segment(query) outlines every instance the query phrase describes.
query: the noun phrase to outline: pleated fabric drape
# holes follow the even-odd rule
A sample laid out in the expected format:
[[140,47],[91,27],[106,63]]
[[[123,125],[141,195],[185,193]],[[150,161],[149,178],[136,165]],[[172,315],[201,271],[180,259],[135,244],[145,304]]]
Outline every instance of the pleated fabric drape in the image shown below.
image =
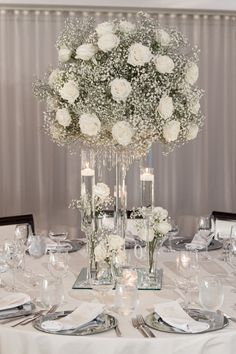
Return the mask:
[[[77,235],[79,228],[79,214],[67,208],[71,199],[80,196],[80,162],[78,156],[70,154],[67,149],[59,148],[50,141],[43,130],[43,105],[38,103],[32,93],[32,81],[57,63],[57,54],[55,43],[58,33],[63,26],[66,18],[70,16],[85,16],[87,13],[79,9],[72,10],[68,9],[5,9],[1,7],[0,12],[0,216],[28,213],[34,213],[37,228],[48,230],[56,224],[67,225],[73,235]],[[200,49],[200,71],[199,86],[205,90],[205,94],[201,101],[202,109],[206,117],[205,125],[198,138],[164,157],[160,145],[155,143],[148,157],[148,161],[155,169],[155,203],[167,208],[170,214],[182,221],[184,216],[186,226],[189,219],[190,230],[193,226],[193,217],[210,213],[213,210],[236,211],[236,75],[235,61],[236,57],[236,23],[235,14],[198,13],[171,13],[152,11],[152,16],[157,17],[161,24],[176,27],[188,37],[193,45],[198,45]],[[128,172],[128,207],[139,204],[139,164],[135,162]],[[100,12],[90,9],[89,13],[97,18],[97,22],[118,16],[134,19],[134,13],[105,11]]]

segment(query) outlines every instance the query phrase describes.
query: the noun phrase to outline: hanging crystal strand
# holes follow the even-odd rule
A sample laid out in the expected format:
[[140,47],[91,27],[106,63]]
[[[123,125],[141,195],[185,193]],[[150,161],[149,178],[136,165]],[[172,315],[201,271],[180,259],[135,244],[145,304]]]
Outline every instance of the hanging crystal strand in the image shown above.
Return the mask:
[[114,217],[115,227],[116,233],[123,238],[125,238],[126,222],[127,215],[126,213],[127,205],[127,201],[126,178],[126,167],[124,161],[124,156],[120,155],[120,157],[117,152],[116,157],[116,183],[114,192],[115,202],[115,213]]

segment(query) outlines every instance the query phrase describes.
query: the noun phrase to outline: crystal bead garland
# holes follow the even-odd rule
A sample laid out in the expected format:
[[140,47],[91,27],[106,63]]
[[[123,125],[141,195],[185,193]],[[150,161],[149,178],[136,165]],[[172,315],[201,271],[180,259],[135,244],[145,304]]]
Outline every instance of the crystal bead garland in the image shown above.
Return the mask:
[[115,229],[116,233],[124,239],[125,239],[125,235],[127,216],[127,201],[126,178],[126,171],[127,167],[124,163],[124,156],[119,157],[117,153],[116,156],[116,184],[114,190],[115,203],[114,224]]

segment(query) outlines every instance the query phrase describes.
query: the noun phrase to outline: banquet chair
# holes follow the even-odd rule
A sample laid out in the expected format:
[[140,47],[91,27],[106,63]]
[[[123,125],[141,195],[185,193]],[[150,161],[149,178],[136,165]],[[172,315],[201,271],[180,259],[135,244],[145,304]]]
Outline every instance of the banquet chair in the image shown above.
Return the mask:
[[217,235],[221,238],[230,238],[231,228],[234,224],[236,227],[236,213],[232,213],[216,211],[213,211],[211,215],[211,221],[212,229],[215,233],[215,237]]
[[5,238],[14,238],[15,226],[19,224],[29,224],[31,228],[33,234],[35,234],[34,220],[32,214],[28,214],[26,215],[8,216],[4,217],[0,217],[0,238],[4,237]]

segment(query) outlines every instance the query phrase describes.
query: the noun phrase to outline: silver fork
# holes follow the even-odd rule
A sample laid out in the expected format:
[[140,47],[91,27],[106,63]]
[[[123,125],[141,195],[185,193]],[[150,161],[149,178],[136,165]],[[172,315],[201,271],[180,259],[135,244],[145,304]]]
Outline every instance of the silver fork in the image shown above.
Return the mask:
[[137,319],[136,318],[132,318],[132,324],[134,328],[138,329],[141,334],[145,337],[149,337],[147,333],[144,328],[140,326]]
[[156,337],[155,335],[146,324],[144,319],[142,315],[137,315],[137,320],[140,325],[141,328],[144,328],[149,335],[149,337],[154,337],[152,338]]
[[[44,310],[41,310],[36,316],[30,319],[26,319],[22,322],[19,324],[23,325],[26,325],[31,322],[43,315]],[[55,304],[57,305],[53,305],[46,313],[46,314],[50,314],[55,312],[59,305]]]

